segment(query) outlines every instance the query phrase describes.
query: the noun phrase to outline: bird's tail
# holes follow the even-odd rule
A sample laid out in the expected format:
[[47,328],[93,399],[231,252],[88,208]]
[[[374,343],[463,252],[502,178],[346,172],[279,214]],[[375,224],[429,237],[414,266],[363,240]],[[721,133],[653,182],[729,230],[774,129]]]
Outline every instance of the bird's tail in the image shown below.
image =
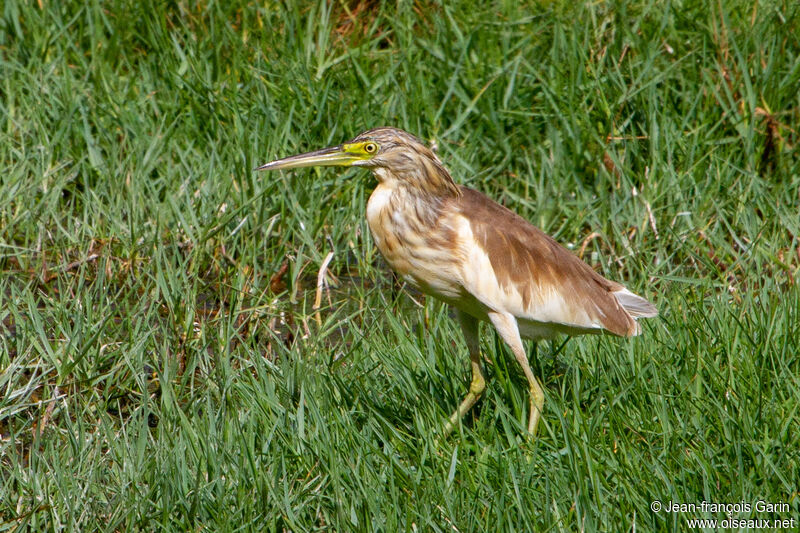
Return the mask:
[[[658,316],[658,309],[649,301],[631,292],[627,288],[623,288],[612,293],[625,311],[632,317],[637,320],[640,318],[648,318]],[[640,327],[637,323],[636,329],[633,335],[638,335],[641,331]]]

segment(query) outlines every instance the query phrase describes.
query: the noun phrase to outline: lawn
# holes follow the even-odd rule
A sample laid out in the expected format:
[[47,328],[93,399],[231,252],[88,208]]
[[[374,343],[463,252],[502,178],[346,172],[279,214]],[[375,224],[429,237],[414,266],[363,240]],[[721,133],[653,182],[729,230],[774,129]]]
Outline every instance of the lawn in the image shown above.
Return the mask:
[[[5,0],[0,8],[0,531],[690,531],[693,518],[800,520],[800,6],[796,1],[467,2],[339,0],[328,2],[98,1]],[[594,336],[529,345],[532,367],[545,386],[546,402],[536,441],[526,438],[527,383],[513,357],[489,326],[481,330],[489,388],[456,434],[442,440],[437,433],[469,387],[469,359],[458,325],[445,305],[408,289],[393,276],[373,245],[363,213],[375,180],[366,170],[310,169],[269,174],[251,171],[265,161],[334,144],[381,124],[399,127],[433,143],[456,180],[484,192],[536,224],[604,274],[654,302],[661,313],[634,339]],[[740,504],[729,514],[705,510],[667,512],[668,503],[702,504]],[[771,511],[754,508],[757,501],[789,504]]]

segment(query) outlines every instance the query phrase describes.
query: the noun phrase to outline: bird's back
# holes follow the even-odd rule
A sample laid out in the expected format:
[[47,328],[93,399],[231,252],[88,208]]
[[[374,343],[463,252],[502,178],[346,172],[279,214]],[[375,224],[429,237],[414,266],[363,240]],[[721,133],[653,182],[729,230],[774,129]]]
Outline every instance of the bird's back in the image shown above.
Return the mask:
[[459,227],[458,236],[465,258],[462,276],[465,289],[489,310],[507,312],[517,317],[521,335],[531,338],[545,338],[560,333],[588,333],[605,331],[622,336],[631,336],[640,333],[636,318],[656,316],[658,311],[650,302],[634,294],[618,283],[608,280],[529,222],[477,191],[460,185],[461,195],[451,199],[462,222],[450,222]]

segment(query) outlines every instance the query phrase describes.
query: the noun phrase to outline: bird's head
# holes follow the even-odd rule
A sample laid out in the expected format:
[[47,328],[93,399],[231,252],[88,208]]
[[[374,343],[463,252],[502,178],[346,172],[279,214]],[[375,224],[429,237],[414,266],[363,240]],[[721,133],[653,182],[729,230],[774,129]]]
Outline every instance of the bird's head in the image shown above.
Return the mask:
[[338,145],[269,162],[254,170],[272,170],[289,169],[318,166],[355,166],[369,168],[381,182],[391,186],[409,187],[418,191],[440,195],[445,194],[460,194],[449,173],[432,150],[414,136],[402,130],[388,127],[382,127],[365,131],[351,140]]

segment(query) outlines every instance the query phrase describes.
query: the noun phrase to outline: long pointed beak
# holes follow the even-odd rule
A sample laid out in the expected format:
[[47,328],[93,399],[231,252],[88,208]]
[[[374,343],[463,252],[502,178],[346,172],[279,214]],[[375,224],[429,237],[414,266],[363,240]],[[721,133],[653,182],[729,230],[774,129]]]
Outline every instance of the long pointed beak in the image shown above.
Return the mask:
[[268,170],[290,169],[317,166],[349,166],[362,158],[355,154],[349,153],[344,150],[343,146],[340,145],[280,159],[265,164],[254,169],[255,171]]

